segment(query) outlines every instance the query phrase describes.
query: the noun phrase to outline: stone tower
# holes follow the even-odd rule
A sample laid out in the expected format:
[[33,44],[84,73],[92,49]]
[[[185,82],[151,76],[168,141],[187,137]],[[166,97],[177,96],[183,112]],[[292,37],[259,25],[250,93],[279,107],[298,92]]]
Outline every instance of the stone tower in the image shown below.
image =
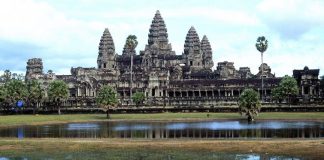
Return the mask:
[[206,35],[204,35],[202,40],[201,43],[201,48],[203,55],[203,62],[204,68],[209,69],[211,69],[213,67],[214,63],[212,57],[212,49],[209,41]]
[[116,56],[115,52],[115,48],[113,40],[113,39],[107,27],[104,31],[102,36],[101,37],[99,45],[99,52],[97,60],[98,68],[101,69],[105,69],[112,70],[116,68],[115,57]]
[[144,51],[140,51],[140,55],[143,57],[142,62],[143,60],[142,67],[145,71],[150,70],[153,68],[161,68],[163,65],[165,61],[165,57],[169,56],[170,55],[175,55],[175,51],[172,51],[172,47],[168,40],[168,35],[166,26],[162,17],[159,11],[160,10],[157,10],[150,26],[148,37],[148,43],[145,47]]
[[158,54],[171,54],[175,55],[175,53],[176,52],[172,51],[172,47],[170,43],[169,45],[167,29],[164,21],[159,11],[160,10],[157,10],[153,19],[149,30],[148,39],[148,44],[145,48],[145,50],[150,50],[155,43],[154,49],[158,48]]
[[194,27],[192,26],[189,30],[186,36],[186,38],[184,46],[184,51],[183,55],[186,60],[186,64],[195,70],[204,68],[203,67],[203,59],[199,37]]
[[34,59],[30,59],[27,61],[26,72],[26,79],[27,81],[33,79],[37,79],[41,77],[42,75],[43,77],[43,66],[42,59],[40,58],[32,58]]
[[152,21],[152,24],[151,24],[148,36],[148,45],[153,45],[155,43],[163,45],[167,45],[168,43],[168,36],[166,26],[163,19],[160,14],[159,10],[157,10],[155,15]]

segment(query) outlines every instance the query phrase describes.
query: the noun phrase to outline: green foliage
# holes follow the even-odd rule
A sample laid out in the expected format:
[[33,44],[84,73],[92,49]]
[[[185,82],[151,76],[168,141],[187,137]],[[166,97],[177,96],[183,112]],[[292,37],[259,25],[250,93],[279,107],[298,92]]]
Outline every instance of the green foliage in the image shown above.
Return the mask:
[[58,108],[58,114],[62,114],[60,112],[60,106],[62,102],[68,98],[68,88],[67,84],[63,81],[59,80],[55,80],[49,84],[48,92],[48,96],[51,101],[55,103]]
[[116,104],[117,102],[117,94],[115,90],[111,87],[107,85],[105,85],[101,87],[96,98],[96,101],[98,105],[104,108],[108,109],[108,107]]
[[259,94],[255,91],[252,89],[245,89],[241,95],[240,95],[238,103],[239,107],[239,111],[241,115],[245,114],[247,116],[248,120],[249,121],[253,121],[255,116],[259,113],[261,108],[261,104],[259,100],[260,98]]
[[0,86],[0,106],[3,106],[6,102],[8,96],[6,87],[4,86]]
[[109,111],[110,106],[116,105],[118,101],[117,98],[117,94],[115,90],[111,87],[107,85],[103,85],[98,92],[98,94],[96,98],[96,101],[97,103],[100,107],[105,109],[107,114],[107,118],[109,119],[110,118]]
[[280,87],[275,87],[277,88],[273,88],[271,92],[271,93],[273,100],[275,100],[279,102],[280,104],[281,102],[282,101],[284,96],[283,93],[283,92]]
[[263,36],[259,37],[258,37],[256,45],[257,50],[262,53],[263,53],[267,50],[268,44],[268,40],[265,40],[267,39]]
[[39,102],[43,99],[45,94],[40,82],[36,80],[32,80],[27,82],[28,99],[31,103],[35,103]]
[[137,105],[135,106],[137,106],[142,103],[143,103],[144,99],[145,101],[145,96],[143,92],[136,92],[132,97],[133,102]]
[[137,38],[135,35],[129,35],[126,40],[126,44],[129,48],[133,50],[137,47],[138,43]]
[[28,100],[32,105],[33,103],[34,108],[34,112],[35,114],[35,109],[37,108],[39,103],[43,100],[45,94],[40,82],[36,80],[30,80],[29,82],[28,80],[26,87],[27,85],[28,96]]
[[293,96],[297,95],[299,90],[298,87],[297,82],[294,78],[287,75],[283,77],[283,78],[280,82],[278,87],[274,88],[272,91],[272,95],[274,99],[279,101],[279,102],[284,99],[287,99],[288,97],[288,103],[290,103],[290,99],[292,95]]
[[60,102],[68,98],[68,88],[67,84],[63,81],[59,80],[56,80],[54,81],[49,84],[48,91],[48,95],[49,99],[55,102]]
[[3,81],[5,83],[9,81],[10,79],[11,81],[11,76],[12,78],[10,70],[5,70],[3,74],[3,76],[2,74],[0,78],[2,83]]
[[7,99],[10,105],[15,105],[15,103],[19,100],[21,100],[26,101],[28,92],[27,93],[27,89],[25,85],[22,81],[13,79],[9,81],[5,84],[5,86],[7,93]]

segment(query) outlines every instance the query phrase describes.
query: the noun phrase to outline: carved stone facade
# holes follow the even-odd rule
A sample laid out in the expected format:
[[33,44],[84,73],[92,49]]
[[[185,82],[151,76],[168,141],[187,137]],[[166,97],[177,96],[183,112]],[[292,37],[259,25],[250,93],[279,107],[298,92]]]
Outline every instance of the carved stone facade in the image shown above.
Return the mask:
[[306,65],[303,70],[293,70],[293,75],[297,82],[300,87],[299,88],[299,95],[301,95],[299,98],[300,101],[306,102],[311,101],[315,101],[320,98],[320,82],[318,78],[319,74],[319,69],[309,69]]
[[[185,105],[214,105],[221,101],[236,101],[242,91],[246,88],[253,88],[260,92],[261,85],[260,74],[253,75],[248,67],[242,67],[238,70],[235,69],[233,62],[219,62],[216,70],[212,70],[214,63],[212,49],[207,36],[203,36],[201,42],[194,27],[190,28],[184,41],[184,52],[180,55],[175,54],[168,40],[168,35],[165,23],[159,11],[157,11],[151,23],[148,35],[148,43],[142,51],[138,55],[125,44],[122,54],[116,54],[113,38],[107,28],[104,31],[99,43],[99,49],[96,68],[71,68],[71,75],[56,75],[52,73],[43,74],[42,59],[30,59],[27,63],[26,80],[35,79],[40,79],[46,87],[52,80],[59,79],[64,81],[68,84],[70,92],[69,104],[77,106],[95,106],[94,99],[101,86],[105,85],[109,85],[113,87],[117,90],[119,100],[121,105],[132,105],[130,95],[130,91],[134,92],[144,92],[146,96],[145,104],[150,105],[168,105],[172,106]],[[270,94],[273,87],[277,86],[281,79],[276,77],[272,74],[269,66],[264,64],[265,85],[266,95],[265,99],[271,99]],[[131,55],[133,55],[133,65],[132,80],[130,79],[131,75]]]

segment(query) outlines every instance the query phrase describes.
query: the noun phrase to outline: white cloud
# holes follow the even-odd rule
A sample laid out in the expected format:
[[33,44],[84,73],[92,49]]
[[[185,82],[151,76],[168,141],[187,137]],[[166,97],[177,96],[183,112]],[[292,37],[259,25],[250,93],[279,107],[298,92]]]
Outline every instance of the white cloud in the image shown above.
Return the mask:
[[[147,35],[151,22],[156,10],[159,9],[167,26],[169,36],[169,40],[177,54],[182,54],[185,37],[190,26],[194,25],[201,39],[205,33],[210,40],[214,55],[215,67],[219,61],[233,61],[237,69],[242,66],[249,66],[253,73],[257,73],[260,62],[260,56],[254,46],[257,36],[264,35],[269,39],[269,48],[265,56],[265,60],[278,75],[292,74],[292,69],[306,66],[324,69],[322,62],[324,61],[321,55],[324,49],[320,46],[324,43],[324,33],[322,29],[324,22],[324,2],[317,0],[310,1],[302,0],[268,0],[262,1],[256,6],[251,0],[232,7],[222,7],[211,1],[202,1],[197,5],[182,5],[183,2],[175,1],[167,1],[168,5],[155,4],[158,2],[151,2],[146,5],[141,5],[142,1],[137,3],[131,10],[126,4],[118,8],[129,1],[118,2],[96,1],[96,2],[85,0],[70,9],[65,3],[71,3],[63,1],[58,2],[26,0],[2,0],[0,4],[0,40],[4,40],[30,44],[36,48],[42,48],[37,51],[42,53],[35,54],[22,50],[21,54],[28,53],[30,57],[37,55],[43,58],[45,68],[52,69],[59,74],[68,74],[71,66],[95,67],[98,50],[98,44],[104,28],[108,27],[113,37],[117,54],[121,54],[126,38],[129,34],[135,34],[138,38],[139,44],[136,51],[143,50],[147,41]],[[24,70],[26,58],[21,64],[15,62],[18,57],[13,57],[6,62],[12,62],[10,67],[13,67]],[[187,4],[197,4],[195,0]],[[248,6],[237,9],[239,5]],[[15,55],[20,53],[16,50]],[[107,9],[103,5],[107,5]]]
[[314,28],[319,27],[324,25],[324,19],[321,17],[324,17],[324,1],[315,0],[309,1],[311,0],[265,0],[258,4],[257,9],[260,14],[260,18],[265,24],[269,26],[269,28],[276,31],[280,34],[282,38],[289,39],[297,39],[301,37],[301,36],[309,31]]

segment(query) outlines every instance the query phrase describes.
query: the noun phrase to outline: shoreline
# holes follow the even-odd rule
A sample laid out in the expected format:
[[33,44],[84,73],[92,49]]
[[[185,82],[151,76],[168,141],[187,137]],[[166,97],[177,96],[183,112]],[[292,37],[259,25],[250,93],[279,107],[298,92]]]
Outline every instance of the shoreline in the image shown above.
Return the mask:
[[[28,150],[37,150],[37,148],[41,148],[45,151],[50,150],[54,147],[60,147],[57,149],[61,151],[80,150],[95,150],[118,149],[151,149],[160,151],[164,151],[165,149],[174,150],[199,151],[233,153],[252,153],[261,154],[278,155],[302,157],[312,159],[319,159],[324,157],[324,138],[316,139],[261,139],[253,139],[249,140],[243,139],[235,139],[231,140],[225,139],[213,139],[209,140],[201,139],[196,140],[194,139],[164,139],[160,140],[152,139],[154,140],[146,139],[123,139],[119,138],[105,139],[86,139],[78,138],[74,139],[62,138],[30,138],[22,139],[10,138],[8,139],[0,138],[0,152],[3,152],[11,150],[13,152],[17,151],[18,152]],[[73,148],[69,147],[73,145]]]

